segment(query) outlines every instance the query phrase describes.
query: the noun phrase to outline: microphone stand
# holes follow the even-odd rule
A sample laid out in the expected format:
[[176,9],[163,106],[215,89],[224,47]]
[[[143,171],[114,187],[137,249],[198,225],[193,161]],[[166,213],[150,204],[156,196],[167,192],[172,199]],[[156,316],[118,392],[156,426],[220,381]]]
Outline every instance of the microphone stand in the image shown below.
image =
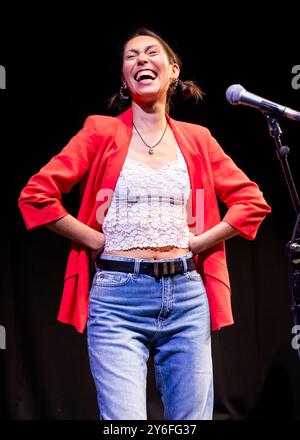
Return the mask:
[[[291,198],[294,209],[296,213],[296,221],[293,230],[291,240],[287,243],[288,263],[289,285],[291,300],[291,309],[293,321],[295,328],[297,334],[298,328],[300,332],[300,203],[297,191],[288,162],[288,155],[290,151],[289,146],[282,146],[281,139],[282,131],[278,122],[279,116],[278,116],[271,112],[263,111],[268,123],[269,133],[276,145],[276,149],[277,157],[281,165]],[[300,344],[296,347],[299,359],[300,361]]]

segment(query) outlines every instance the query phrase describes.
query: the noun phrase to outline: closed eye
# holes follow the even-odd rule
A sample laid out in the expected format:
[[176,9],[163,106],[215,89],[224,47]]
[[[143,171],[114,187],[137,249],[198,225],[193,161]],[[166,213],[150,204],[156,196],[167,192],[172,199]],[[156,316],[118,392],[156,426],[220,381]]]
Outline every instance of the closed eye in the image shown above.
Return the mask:
[[[150,55],[150,56],[154,56],[159,54],[160,53],[159,49],[155,48],[155,49],[148,48],[148,50],[146,47],[145,52],[146,53]],[[138,56],[139,52],[137,50],[133,49],[128,53],[125,58],[128,59],[132,59]]]

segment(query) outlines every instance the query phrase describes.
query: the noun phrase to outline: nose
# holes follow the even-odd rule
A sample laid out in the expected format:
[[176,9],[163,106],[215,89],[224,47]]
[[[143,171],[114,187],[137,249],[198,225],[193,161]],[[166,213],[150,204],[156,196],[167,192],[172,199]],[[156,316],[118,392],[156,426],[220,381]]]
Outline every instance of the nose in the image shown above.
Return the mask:
[[138,63],[143,64],[147,62],[148,60],[148,58],[146,54],[144,53],[146,52],[140,51],[137,58]]

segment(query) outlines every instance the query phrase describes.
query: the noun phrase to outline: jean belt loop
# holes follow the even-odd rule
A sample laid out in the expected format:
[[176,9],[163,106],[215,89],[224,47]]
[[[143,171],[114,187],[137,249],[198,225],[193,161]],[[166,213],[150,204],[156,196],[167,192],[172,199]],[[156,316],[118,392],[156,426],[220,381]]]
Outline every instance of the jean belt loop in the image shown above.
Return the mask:
[[134,278],[138,278],[140,269],[140,264],[142,260],[138,259],[135,259],[134,264],[134,272],[133,276]]
[[184,273],[186,273],[188,268],[187,267],[187,263],[186,258],[181,258],[181,259],[183,263]]

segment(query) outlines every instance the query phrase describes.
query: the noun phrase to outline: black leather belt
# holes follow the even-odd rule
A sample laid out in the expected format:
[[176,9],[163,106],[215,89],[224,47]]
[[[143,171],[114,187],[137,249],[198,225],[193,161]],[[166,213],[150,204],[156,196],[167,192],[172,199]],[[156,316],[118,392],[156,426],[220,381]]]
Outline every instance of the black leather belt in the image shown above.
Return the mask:
[[[146,274],[155,277],[170,276],[184,272],[183,260],[177,261],[166,261],[148,262],[142,261],[140,264],[139,273]],[[110,260],[102,259],[98,256],[96,259],[97,268],[106,270],[127,272],[134,273],[134,262],[125,261],[119,260]],[[187,264],[187,271],[195,270],[196,266],[193,257],[192,257],[185,260]]]

